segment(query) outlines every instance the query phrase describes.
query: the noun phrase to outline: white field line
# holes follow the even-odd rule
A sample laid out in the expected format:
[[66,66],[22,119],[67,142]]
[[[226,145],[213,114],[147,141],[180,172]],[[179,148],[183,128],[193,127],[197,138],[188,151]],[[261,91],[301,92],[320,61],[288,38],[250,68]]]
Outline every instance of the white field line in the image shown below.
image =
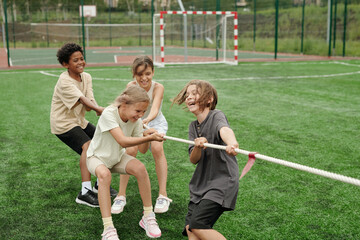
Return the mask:
[[49,76],[56,77],[57,77],[58,79],[59,75],[54,74],[43,71],[40,71],[41,74]]
[[[347,66],[351,66],[360,67],[360,65],[344,63],[344,62],[333,61],[331,62],[327,61],[323,62],[319,62],[313,61],[315,62],[284,62],[264,63],[260,64],[252,63],[248,63],[240,64],[238,65],[245,66],[255,66],[253,65],[262,66],[282,65],[286,64],[293,65],[306,65],[327,64],[341,64]],[[86,72],[107,71],[122,71],[124,70],[129,71],[130,67],[128,68],[120,67],[122,68],[113,68],[109,67],[111,68],[107,68],[101,69],[103,68],[91,69],[86,69]],[[24,73],[24,71],[19,72],[21,71],[1,72],[0,70],[0,74],[11,74]],[[173,66],[168,66],[165,68],[180,68],[184,67],[179,65]],[[46,72],[63,72],[63,70],[46,70]],[[26,72],[29,73],[38,73],[41,71],[35,70],[30,70]],[[217,67],[224,67],[228,68],[233,66],[225,65],[217,65]],[[199,66],[188,65],[186,67],[197,67]],[[59,64],[59,68],[61,67]]]
[[[314,75],[287,76],[283,76],[263,77],[249,77],[229,78],[225,78],[207,79],[205,80],[212,81],[231,81],[252,80],[256,80],[277,79],[298,79],[319,78],[326,78],[351,75],[358,74],[360,74],[360,70],[355,72],[341,73],[334,74]],[[131,79],[110,78],[106,78],[92,77],[93,80],[106,81],[128,81]],[[177,82],[188,81],[191,79],[156,79],[156,81],[161,82]],[[40,73],[49,76],[55,77],[59,78],[59,75],[50,73],[45,71],[40,71]]]
[[[65,69],[58,69],[56,70],[45,70],[41,71],[37,70],[21,71],[3,71],[5,72],[0,71],[0,75],[3,74],[18,74],[29,73],[33,73],[38,74],[42,72],[51,73],[58,73],[60,74],[56,76],[58,77],[63,71],[64,73]],[[121,70],[131,71],[131,69],[129,68],[111,68],[107,69],[86,69],[86,72],[90,72],[107,71],[123,71]]]
[[[25,62],[37,60],[40,58],[27,58],[25,59],[21,59],[13,60],[13,62]],[[54,59],[54,57],[41,57],[42,61],[44,59]]]
[[[348,66],[360,67],[360,65],[346,63],[346,62],[333,61],[329,62],[330,61],[319,62],[313,61],[315,62],[267,62],[259,64],[255,63],[242,63],[238,65],[243,66],[255,66],[253,65],[262,66],[285,65],[318,65],[328,64],[326,65],[333,64],[338,64]],[[94,71],[112,71],[117,70],[115,71],[122,70],[127,70],[131,68],[126,68],[123,67],[119,68],[116,67],[114,68],[109,67],[110,68],[100,69],[102,68],[94,69],[86,69],[87,72]],[[178,65],[174,65],[172,66],[167,66],[167,68],[181,68],[185,66]],[[217,67],[224,67],[228,68],[233,66],[225,65],[226,64],[222,65],[217,65]],[[196,65],[188,65],[185,67],[199,67]],[[60,70],[58,70],[47,70],[47,72],[56,72]],[[31,71],[31,70],[29,72],[33,73],[37,73],[40,71]],[[12,73],[21,73],[15,71]]]
[[[360,70],[355,72],[339,73],[335,74],[313,75],[287,76],[260,77],[250,77],[228,78],[207,79],[205,80],[212,81],[231,81],[252,80],[256,80],[279,79],[295,79],[300,78],[298,79],[319,78],[326,78],[359,74],[360,74]],[[336,61],[328,62],[297,62],[289,63],[294,65],[319,64],[338,64],[346,66],[351,66],[360,67],[360,65],[345,63],[347,62],[342,62]],[[41,74],[58,78],[60,74],[50,74],[53,72],[58,73],[64,70],[47,70],[45,71],[30,71],[27,73],[41,73]],[[120,71],[124,70],[129,71],[130,68],[108,68],[104,69],[87,69],[86,72],[107,71]],[[93,77],[93,80],[106,81],[129,81],[129,79],[111,78],[105,78]],[[167,82],[171,81],[175,82],[188,81],[192,79],[156,79],[156,81],[163,82]],[[255,64],[257,63],[241,64],[242,65],[264,65],[262,66],[271,65],[279,65],[279,64],[283,65],[285,63],[279,62],[277,63],[271,63]],[[8,74],[25,73],[22,71],[16,71],[12,72],[0,72],[0,74]],[[173,66],[176,67],[181,67],[179,66]],[[228,65],[224,67],[229,67]]]
[[[99,80],[108,81],[108,80],[115,81],[113,80],[120,81],[129,81],[132,79],[118,79],[102,78],[94,78],[94,77],[91,79],[95,80]],[[41,74],[49,76],[58,78],[60,75],[55,74],[44,71],[40,71]]]
[[[360,65],[345,63],[347,62],[331,61],[332,62],[327,61],[321,62],[312,61],[308,62],[266,62],[261,64],[253,63],[242,63],[238,65],[243,66],[255,66],[253,65],[262,66],[266,66],[285,65],[307,65],[328,64],[338,64],[346,66],[360,67]],[[131,68],[108,68],[104,69],[98,68],[100,69],[86,69],[86,72],[99,71],[116,71],[127,70]],[[176,65],[172,66],[168,66],[165,68],[181,68],[184,66],[179,65]],[[233,66],[223,65],[217,65],[217,67],[224,67],[228,68]],[[12,74],[20,73],[25,73],[23,72],[14,71],[10,73],[14,73]],[[56,72],[59,70],[47,70],[47,72]],[[39,73],[39,71],[30,71],[27,73]],[[188,65],[185,67],[198,67],[195,65]],[[6,74],[6,72],[1,72],[0,70],[0,74]],[[12,67],[12,62],[10,58],[11,64]],[[23,61],[21,60],[14,60],[17,61]],[[34,59],[29,59],[32,60]]]
[[340,62],[336,61],[334,63],[342,65],[349,66],[360,67],[360,65],[352,64],[344,62]]

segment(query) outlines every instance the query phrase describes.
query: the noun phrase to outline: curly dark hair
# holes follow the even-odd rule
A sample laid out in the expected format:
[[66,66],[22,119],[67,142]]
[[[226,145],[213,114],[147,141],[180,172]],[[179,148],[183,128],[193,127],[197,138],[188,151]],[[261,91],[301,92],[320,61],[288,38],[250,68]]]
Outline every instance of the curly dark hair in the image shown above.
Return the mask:
[[83,54],[83,50],[81,46],[75,43],[66,43],[58,50],[57,55],[56,54],[58,60],[61,65],[64,63],[69,63],[70,57],[73,53],[79,51]]

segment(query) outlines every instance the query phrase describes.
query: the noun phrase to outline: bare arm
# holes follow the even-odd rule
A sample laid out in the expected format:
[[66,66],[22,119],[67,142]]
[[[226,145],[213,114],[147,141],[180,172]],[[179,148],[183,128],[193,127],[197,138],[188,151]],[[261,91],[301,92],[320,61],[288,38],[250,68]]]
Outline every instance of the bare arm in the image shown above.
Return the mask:
[[239,145],[237,141],[234,133],[233,130],[228,127],[222,127],[220,130],[220,136],[227,146],[226,148],[226,152],[230,155],[236,156],[239,153],[235,152],[235,149],[239,147]]
[[[119,144],[120,145],[124,148],[130,147],[143,144],[148,147],[149,142],[152,141],[160,141],[158,142],[164,141],[163,134],[160,134],[155,131],[149,130],[148,132],[144,131],[144,137],[126,137],[120,127],[116,127],[116,128],[110,130],[111,135],[112,135]],[[142,148],[145,146],[138,146]],[[140,149],[139,150],[142,152]]]
[[[149,148],[150,142],[148,142],[138,145],[138,149],[141,153],[145,154]],[[154,134],[159,134],[156,130],[157,129],[151,128],[146,130],[145,130],[143,134],[145,136],[151,135]],[[164,134],[160,134],[163,138]],[[162,140],[165,141],[165,139]]]
[[94,110],[98,116],[103,112],[104,108],[99,106],[98,105],[94,99],[93,101],[88,98],[84,96],[81,96],[79,100],[80,103],[84,105],[87,111]]
[[206,143],[208,142],[206,138],[202,137],[194,139],[195,145],[190,155],[190,162],[194,164],[198,164],[196,163],[200,160],[202,152],[202,149],[205,149],[204,143]]
[[162,84],[156,83],[153,94],[153,100],[152,107],[151,107],[149,115],[143,121],[144,124],[147,124],[154,119],[155,119],[158,114],[159,113],[162,100],[163,100],[164,88]]

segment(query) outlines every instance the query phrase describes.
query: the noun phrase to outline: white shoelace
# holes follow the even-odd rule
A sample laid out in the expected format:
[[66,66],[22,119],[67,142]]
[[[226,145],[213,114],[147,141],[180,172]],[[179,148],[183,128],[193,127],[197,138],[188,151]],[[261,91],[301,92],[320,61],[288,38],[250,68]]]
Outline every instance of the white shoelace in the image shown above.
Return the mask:
[[120,207],[125,206],[125,201],[123,200],[115,200],[115,205],[118,206],[122,206]]
[[157,204],[162,205],[165,203],[166,199],[160,198],[159,200],[158,198]]
[[172,200],[166,197],[161,195],[162,196],[158,197],[156,204],[161,205],[168,204],[168,202],[171,203],[172,201]]

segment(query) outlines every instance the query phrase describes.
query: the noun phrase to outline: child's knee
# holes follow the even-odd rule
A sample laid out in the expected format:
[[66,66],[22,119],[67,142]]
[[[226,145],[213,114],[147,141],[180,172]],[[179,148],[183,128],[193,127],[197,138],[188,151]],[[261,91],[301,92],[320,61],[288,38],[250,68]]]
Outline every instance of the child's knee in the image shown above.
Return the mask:
[[145,165],[143,163],[139,162],[139,164],[137,164],[134,170],[134,175],[137,176],[142,176],[147,175],[147,171]]
[[110,180],[111,182],[111,174],[110,170],[103,165],[101,165],[97,167],[95,171],[97,177],[100,182],[103,181],[108,181]]
[[152,143],[151,145],[151,149],[152,153],[156,154],[160,154],[164,151],[163,148],[163,144],[161,143],[155,144],[157,143]]
[[164,159],[166,160],[163,148],[161,147],[155,147],[157,148],[152,148],[152,151],[151,149],[154,158],[156,162],[159,161],[163,161]]

